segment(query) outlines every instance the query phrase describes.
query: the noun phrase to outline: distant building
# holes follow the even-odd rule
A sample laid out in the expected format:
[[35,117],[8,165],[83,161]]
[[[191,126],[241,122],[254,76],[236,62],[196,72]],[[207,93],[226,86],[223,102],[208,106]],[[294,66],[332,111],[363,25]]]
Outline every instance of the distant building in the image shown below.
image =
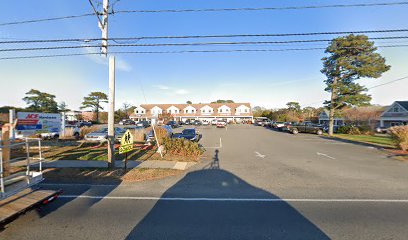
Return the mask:
[[234,121],[253,120],[253,116],[250,103],[206,103],[204,104],[143,104],[135,108],[134,113],[130,117],[131,119],[138,120],[150,120],[153,118],[159,118],[163,114],[169,115],[170,114],[173,119],[179,121],[186,121],[187,119],[196,120],[203,120],[210,121],[214,119],[224,119],[228,121]]
[[64,113],[65,115],[65,120],[68,121],[76,121],[80,119],[82,114],[82,112],[80,111],[69,111]]
[[408,101],[396,101],[390,106],[381,114],[380,119],[380,126],[386,128],[398,125],[407,125],[408,121]]
[[[319,116],[319,124],[326,125],[330,124],[329,123],[329,111],[327,110],[325,110],[321,112]],[[340,126],[344,125],[344,118],[339,116],[335,116],[334,119],[334,126]]]

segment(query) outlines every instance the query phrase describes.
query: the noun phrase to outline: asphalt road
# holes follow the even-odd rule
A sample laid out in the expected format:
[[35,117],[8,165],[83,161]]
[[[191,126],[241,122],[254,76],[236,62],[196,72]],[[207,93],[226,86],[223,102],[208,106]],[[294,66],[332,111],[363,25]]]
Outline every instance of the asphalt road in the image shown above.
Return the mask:
[[201,127],[203,135],[202,144],[207,147],[206,158],[183,175],[150,182],[114,185],[55,185],[51,183],[43,184],[44,188],[64,188],[64,196],[41,209],[28,212],[8,225],[0,235],[0,239],[197,239],[406,239],[408,235],[408,163],[390,159],[385,153],[370,147],[333,140],[309,134],[293,135],[248,125],[240,125],[221,129]]

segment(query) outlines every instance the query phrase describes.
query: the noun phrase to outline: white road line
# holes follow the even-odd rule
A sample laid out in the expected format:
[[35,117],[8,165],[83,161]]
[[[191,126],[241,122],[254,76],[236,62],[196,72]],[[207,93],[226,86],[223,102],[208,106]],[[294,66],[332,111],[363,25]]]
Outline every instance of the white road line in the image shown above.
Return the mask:
[[114,187],[125,186],[129,186],[133,184],[130,184],[111,184],[91,184],[73,183],[40,183],[41,186],[81,186],[98,187]]
[[220,136],[220,142],[218,147],[204,147],[207,149],[218,149],[222,148],[222,141]]
[[95,199],[123,200],[144,200],[167,201],[196,201],[233,202],[369,202],[392,203],[408,203],[408,199],[289,199],[267,198],[192,198],[170,197],[147,197],[125,196],[101,196],[79,195],[60,195],[59,198],[72,198]]
[[256,151],[255,150],[256,157],[265,158],[266,155],[263,155]]
[[331,159],[335,159],[335,158],[323,153],[317,152],[316,151],[317,155],[319,155],[324,156]]

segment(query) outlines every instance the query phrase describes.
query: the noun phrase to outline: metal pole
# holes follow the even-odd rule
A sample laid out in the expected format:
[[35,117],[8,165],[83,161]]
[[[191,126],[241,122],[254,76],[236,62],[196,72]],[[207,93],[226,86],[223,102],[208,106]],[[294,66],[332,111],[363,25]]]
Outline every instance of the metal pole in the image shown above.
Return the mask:
[[[26,175],[29,176],[30,172],[30,161],[29,146],[28,140],[26,137],[25,149],[26,147],[27,162],[27,166]],[[30,183],[30,179],[28,177],[27,181],[28,185]]]
[[115,57],[110,55],[109,60],[109,97],[108,124],[108,163],[109,167],[113,169],[115,168],[114,143],[115,137],[114,126],[114,122],[115,100]]
[[128,152],[126,152],[125,155],[125,173],[127,170],[127,166],[128,156]]
[[15,139],[15,129],[14,125],[15,117],[15,109],[10,109],[9,112],[9,122],[11,127],[10,128],[10,138],[13,142]]
[[42,172],[42,154],[41,143],[41,139],[38,140],[39,154],[39,171]]
[[66,116],[65,112],[62,112],[61,115],[61,133],[63,134],[60,134],[64,137],[66,137]]
[[5,192],[4,183],[3,164],[3,158],[2,154],[3,148],[0,148],[0,182],[1,194],[2,198]]

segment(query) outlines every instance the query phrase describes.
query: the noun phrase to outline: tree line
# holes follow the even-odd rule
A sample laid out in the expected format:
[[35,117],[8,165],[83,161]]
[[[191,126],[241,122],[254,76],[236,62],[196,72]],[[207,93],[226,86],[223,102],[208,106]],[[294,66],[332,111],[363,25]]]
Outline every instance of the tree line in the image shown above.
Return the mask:
[[[14,109],[18,112],[32,112],[55,113],[59,113],[71,111],[68,107],[66,103],[63,101],[59,103],[55,101],[56,96],[52,94],[40,91],[36,89],[32,89],[24,94],[26,95],[23,99],[27,106],[26,108],[21,108],[10,106],[6,106],[0,107],[0,113],[8,113],[10,109]],[[100,92],[92,92],[84,97],[80,107],[80,109],[89,109],[95,113],[95,121],[98,122],[100,121],[100,112],[104,110],[102,104],[108,102],[108,97],[106,93]],[[124,119],[129,118],[129,115],[134,111],[135,107],[128,103],[123,103],[122,108],[115,111],[115,120]]]

